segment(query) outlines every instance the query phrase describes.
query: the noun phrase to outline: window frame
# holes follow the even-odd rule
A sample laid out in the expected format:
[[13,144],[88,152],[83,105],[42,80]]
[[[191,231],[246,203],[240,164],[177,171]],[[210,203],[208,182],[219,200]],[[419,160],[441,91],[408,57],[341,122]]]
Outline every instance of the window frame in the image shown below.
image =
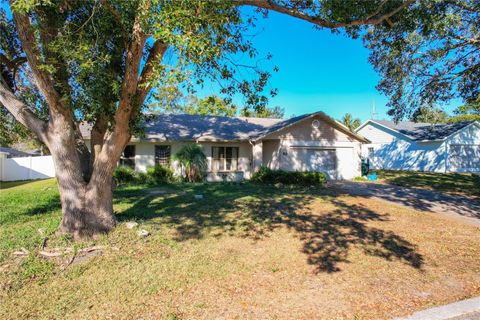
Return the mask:
[[[211,172],[237,172],[239,165],[239,146],[211,146]],[[231,157],[227,157],[228,152],[227,149],[231,149]],[[218,148],[218,157],[215,157],[215,148]],[[230,169],[227,169],[228,160],[230,160]],[[216,169],[216,164],[217,160],[219,164],[218,169]],[[223,152],[219,151],[223,149]],[[236,152],[233,151],[236,150]]]
[[[130,167],[135,170],[136,162],[136,145],[132,144],[130,145],[126,145],[120,157],[119,161],[118,166],[123,166]],[[127,157],[125,156],[125,152],[127,148],[132,148],[133,150],[133,156]]]
[[371,159],[375,158],[374,157],[375,151],[374,147],[368,147],[367,150],[368,154],[368,158]]
[[[171,162],[171,153],[172,147],[171,145],[167,145],[163,144],[161,145],[155,145],[154,152],[155,162],[156,166],[157,164],[163,166],[170,166]],[[162,163],[160,162],[160,158],[157,154],[157,148],[161,148],[162,147],[167,148],[168,150],[168,158],[164,157],[162,157],[162,161],[165,161]],[[166,158],[166,162],[165,160]]]

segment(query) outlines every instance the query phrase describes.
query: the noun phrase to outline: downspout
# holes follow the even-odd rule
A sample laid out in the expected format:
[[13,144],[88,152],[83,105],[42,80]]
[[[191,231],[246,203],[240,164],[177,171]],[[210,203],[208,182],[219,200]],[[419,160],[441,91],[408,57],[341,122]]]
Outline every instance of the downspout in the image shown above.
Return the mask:
[[446,140],[444,141],[445,145],[445,173],[449,172],[448,171],[448,140]]

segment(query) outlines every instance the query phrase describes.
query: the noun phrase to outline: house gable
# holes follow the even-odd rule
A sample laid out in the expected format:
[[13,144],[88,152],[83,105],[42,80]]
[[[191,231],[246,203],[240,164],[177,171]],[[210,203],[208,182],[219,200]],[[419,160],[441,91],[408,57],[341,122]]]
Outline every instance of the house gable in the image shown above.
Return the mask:
[[319,141],[342,142],[359,142],[357,141],[365,142],[362,137],[351,132],[340,124],[322,113],[316,113],[297,122],[279,129],[262,137],[262,139],[275,139],[286,140],[309,141]]
[[370,120],[367,121],[355,131],[373,143],[379,143],[383,144],[386,143],[390,143],[395,140],[412,141],[408,137],[401,133]]
[[450,136],[446,140],[451,144],[461,144],[476,145],[480,145],[480,122],[474,122],[469,125],[456,132]]

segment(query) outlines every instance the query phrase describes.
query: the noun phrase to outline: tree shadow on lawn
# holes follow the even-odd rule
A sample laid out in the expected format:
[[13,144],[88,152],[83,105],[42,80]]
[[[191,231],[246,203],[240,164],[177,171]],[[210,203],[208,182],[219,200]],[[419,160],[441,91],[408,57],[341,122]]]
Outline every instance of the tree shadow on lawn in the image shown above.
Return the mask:
[[[315,266],[317,272],[334,272],[341,271],[337,264],[348,261],[348,253],[353,247],[360,248],[366,254],[382,258],[389,261],[398,260],[417,269],[422,269],[423,257],[416,250],[416,246],[395,233],[368,226],[368,222],[378,221],[389,222],[388,215],[375,212],[362,205],[348,204],[330,195],[324,190],[278,188],[252,185],[218,184],[205,185],[188,187],[183,192],[160,197],[143,193],[143,196],[137,197],[133,206],[118,215],[119,220],[138,219],[169,226],[177,232],[176,240],[200,239],[208,235],[232,235],[258,239],[265,237],[277,228],[285,227],[293,231],[303,244],[302,251],[306,254],[308,263]],[[319,208],[310,209],[309,205],[319,198],[327,199],[326,205],[333,204],[332,210],[326,210]],[[194,200],[195,193],[201,193],[206,197],[202,200]],[[116,193],[121,199],[123,192]]]
[[61,209],[60,197],[59,195],[55,195],[55,196],[50,197],[47,201],[32,208],[30,208],[24,213],[27,215],[32,216],[42,214],[50,213],[53,211]]
[[384,179],[389,183],[400,186],[426,188],[446,192],[456,192],[460,194],[468,194],[472,196],[480,197],[480,177],[472,173],[442,173],[422,172],[400,171],[390,171],[378,170],[379,177]]

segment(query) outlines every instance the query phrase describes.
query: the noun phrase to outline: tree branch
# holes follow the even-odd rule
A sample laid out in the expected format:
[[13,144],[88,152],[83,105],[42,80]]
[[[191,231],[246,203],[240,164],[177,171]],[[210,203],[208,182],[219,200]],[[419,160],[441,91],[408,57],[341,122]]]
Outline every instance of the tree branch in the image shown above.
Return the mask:
[[6,65],[14,73],[19,66],[27,61],[26,57],[18,57],[12,60],[9,59],[4,55],[0,53],[0,63],[2,63]]
[[125,73],[122,85],[119,105],[115,115],[116,128],[127,124],[129,120],[133,105],[136,101],[135,96],[139,79],[138,76],[146,38],[141,29],[140,21],[136,20],[133,26],[133,28],[131,40],[127,48],[125,63]]
[[[98,183],[98,181],[105,181],[105,179],[111,179],[111,173],[114,169],[116,162],[112,162],[112,159],[118,159],[124,147],[131,137],[129,123],[130,125],[131,116],[137,102],[136,95],[137,87],[139,80],[138,74],[139,74],[143,51],[145,45],[146,37],[141,28],[141,22],[142,14],[138,14],[134,22],[129,43],[126,49],[125,70],[120,96],[120,100],[114,116],[114,131],[106,132],[104,136],[103,143],[100,153],[96,154],[93,165],[93,170],[90,182]],[[138,10],[145,12],[150,9],[150,4],[144,2]]]
[[312,23],[319,26],[331,29],[334,29],[351,26],[370,25],[376,25],[381,23],[416,1],[417,0],[410,0],[404,1],[401,5],[389,12],[379,16],[374,13],[363,19],[359,19],[348,22],[333,22],[327,21],[318,17],[312,16],[302,12],[294,8],[289,8],[285,6],[277,4],[269,0],[239,0],[234,2],[235,4],[252,6],[277,12],[295,17]]
[[[64,14],[57,11],[59,10],[49,7],[38,7],[34,10],[38,17],[37,22],[39,33],[40,44],[42,49],[42,53],[44,57],[44,61],[48,61],[49,64],[53,65],[55,71],[51,76],[58,92],[62,97],[71,96],[71,88],[69,84],[69,77],[68,68],[65,61],[62,59],[58,59],[57,55],[50,50],[51,45],[60,35],[59,26],[62,26],[66,18]],[[61,24],[57,22],[61,20]]]
[[97,118],[91,130],[90,137],[91,141],[90,142],[90,148],[91,152],[90,163],[91,170],[93,170],[93,164],[96,158],[102,149],[105,134],[107,130],[107,124],[108,126],[107,118],[104,114],[100,114]]
[[151,89],[151,87],[148,83],[154,73],[155,65],[161,61],[165,52],[167,51],[168,45],[159,40],[156,40],[150,52],[144,67],[141,74],[137,87],[136,94],[137,100],[139,105],[142,105],[148,93]]
[[40,60],[40,54],[38,46],[36,42],[34,33],[31,26],[28,16],[15,11],[13,11],[14,20],[17,27],[18,33],[22,43],[22,47],[27,57],[28,62],[34,76],[37,86],[42,93],[43,96],[48,103],[50,114],[53,115],[60,112],[72,119],[71,110],[69,115],[66,109],[62,104],[60,95],[55,89],[53,81],[48,73],[41,69],[42,62]]
[[4,106],[18,121],[31,130],[37,137],[41,141],[46,144],[47,140],[47,123],[46,123],[35,115],[25,104],[16,97],[10,89],[8,85],[0,74],[0,104]]

